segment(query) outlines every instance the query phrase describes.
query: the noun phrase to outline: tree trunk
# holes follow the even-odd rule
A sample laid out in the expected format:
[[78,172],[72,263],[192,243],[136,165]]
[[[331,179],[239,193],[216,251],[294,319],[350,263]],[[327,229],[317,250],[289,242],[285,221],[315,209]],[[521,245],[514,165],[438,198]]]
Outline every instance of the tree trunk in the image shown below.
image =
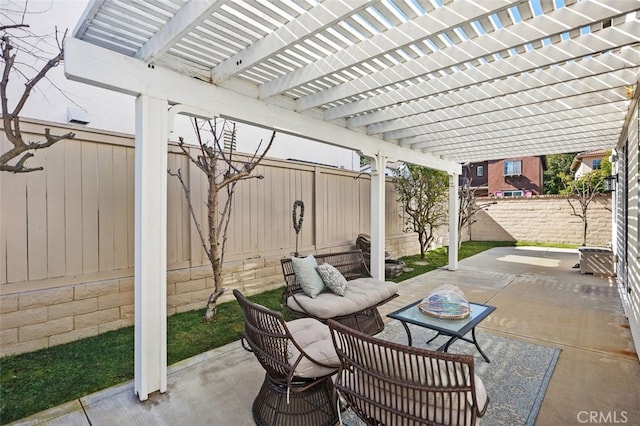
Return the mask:
[[209,251],[208,255],[212,268],[214,285],[214,289],[208,299],[206,311],[204,315],[205,321],[210,321],[216,313],[217,303],[217,299],[223,294],[225,289],[222,286],[222,265],[220,261],[220,250],[217,233],[217,227],[218,199],[218,189],[216,185],[214,172],[208,176],[209,180],[208,191],[208,198],[207,202],[208,210],[209,240]]
[[423,231],[419,232],[418,232],[420,248],[420,257],[421,259],[425,259],[426,253],[426,245],[425,241],[426,237],[426,233]]

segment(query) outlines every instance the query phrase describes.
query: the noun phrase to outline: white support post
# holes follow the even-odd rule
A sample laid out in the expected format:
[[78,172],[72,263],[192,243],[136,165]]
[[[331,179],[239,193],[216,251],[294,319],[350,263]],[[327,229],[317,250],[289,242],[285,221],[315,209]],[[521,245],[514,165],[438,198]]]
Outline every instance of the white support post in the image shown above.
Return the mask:
[[449,175],[449,234],[448,257],[448,269],[454,271],[458,269],[458,240],[460,237],[458,233],[459,202],[458,199],[458,174],[453,173]]
[[386,186],[385,172],[387,160],[386,156],[377,153],[372,159],[371,180],[371,240],[370,271],[373,277],[377,279],[385,280],[385,184]]
[[167,355],[166,266],[167,194],[167,145],[168,137],[167,116],[168,102],[164,100],[141,94],[136,100],[135,171],[135,354],[134,389],[141,401],[146,400],[150,394],[156,391],[165,392],[167,388]]

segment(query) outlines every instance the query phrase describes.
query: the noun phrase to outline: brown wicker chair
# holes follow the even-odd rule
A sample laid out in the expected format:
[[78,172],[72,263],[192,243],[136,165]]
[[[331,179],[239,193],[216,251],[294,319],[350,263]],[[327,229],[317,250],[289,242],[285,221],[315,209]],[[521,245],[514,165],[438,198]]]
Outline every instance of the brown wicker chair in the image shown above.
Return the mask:
[[327,326],[314,319],[306,318],[285,322],[282,314],[250,301],[237,290],[232,291],[243,311],[245,322],[242,344],[248,350],[253,352],[265,371],[265,378],[262,386],[252,405],[252,412],[257,425],[335,425],[338,419],[337,406],[331,376],[336,373],[339,362],[335,353]]
[[398,344],[373,337],[347,327],[330,319],[328,323],[341,365],[335,384],[336,390],[349,407],[363,420],[370,425],[474,425],[478,417],[484,415],[489,401],[482,382],[474,373],[473,356],[443,353]]

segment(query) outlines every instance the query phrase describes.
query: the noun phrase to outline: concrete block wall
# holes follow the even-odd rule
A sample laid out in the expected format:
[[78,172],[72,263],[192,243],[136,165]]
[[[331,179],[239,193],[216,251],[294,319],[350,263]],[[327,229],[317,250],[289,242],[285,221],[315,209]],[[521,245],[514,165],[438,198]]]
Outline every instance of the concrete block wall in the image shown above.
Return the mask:
[[[528,198],[488,198],[480,199],[479,203],[496,202],[478,214],[478,221],[471,226],[470,239],[484,241],[496,240],[511,241],[526,241],[560,243],[582,245],[583,225],[582,219],[572,215],[572,209],[565,197],[561,196],[540,196]],[[603,194],[596,197],[589,206],[588,213],[587,246],[605,246],[611,243],[612,236],[611,205],[611,195]],[[469,239],[469,231],[465,230],[466,239]]]
[[134,312],[133,302],[134,298],[133,277],[90,283],[86,283],[56,288],[0,296],[0,356],[28,352],[77,340],[133,324]]

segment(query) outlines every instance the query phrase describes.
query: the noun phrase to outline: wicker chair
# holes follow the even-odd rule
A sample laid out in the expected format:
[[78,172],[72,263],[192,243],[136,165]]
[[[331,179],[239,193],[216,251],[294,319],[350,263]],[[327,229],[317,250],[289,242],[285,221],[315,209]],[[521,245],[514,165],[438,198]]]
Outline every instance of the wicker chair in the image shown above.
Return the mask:
[[484,415],[489,401],[481,379],[474,375],[474,362],[472,356],[443,353],[398,344],[367,335],[330,319],[328,323],[341,364],[335,384],[335,388],[341,397],[357,416],[370,425],[474,425],[478,417]]
[[234,294],[243,311],[245,322],[245,328],[242,341],[244,348],[252,352],[265,370],[265,378],[262,386],[253,403],[252,412],[257,425],[335,425],[338,419],[337,406],[331,376],[336,373],[339,364],[327,326],[314,319],[306,318],[285,322],[282,314],[252,302],[245,298],[239,290],[233,290]]

